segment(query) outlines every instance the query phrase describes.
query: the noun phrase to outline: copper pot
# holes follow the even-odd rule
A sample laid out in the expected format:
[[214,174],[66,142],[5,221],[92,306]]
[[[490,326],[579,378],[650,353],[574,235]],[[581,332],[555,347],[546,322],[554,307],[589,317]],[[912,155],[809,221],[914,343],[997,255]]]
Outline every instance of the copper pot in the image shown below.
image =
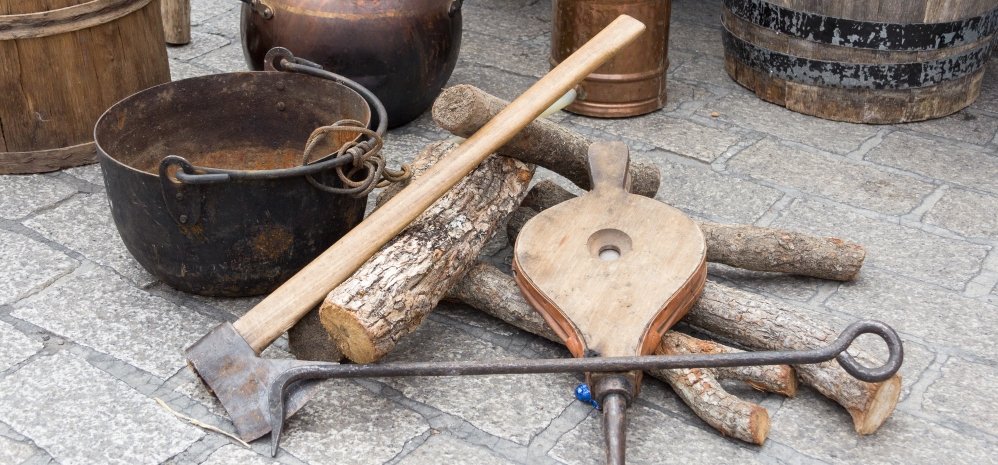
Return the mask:
[[595,117],[625,117],[648,113],[662,108],[666,102],[666,73],[668,66],[668,41],[671,0],[555,0],[550,63],[553,67],[574,52],[620,14],[627,14],[645,23],[647,29],[644,34],[617,55],[586,78],[578,87],[579,94],[575,102],[565,109],[572,112]]
[[265,53],[274,46],[287,47],[294,55],[320,64],[325,69],[352,79],[374,92],[386,107],[390,127],[400,126],[416,118],[429,107],[449,78],[457,60],[462,29],[461,10],[462,0],[243,0],[241,33],[245,59],[252,70],[262,70]]

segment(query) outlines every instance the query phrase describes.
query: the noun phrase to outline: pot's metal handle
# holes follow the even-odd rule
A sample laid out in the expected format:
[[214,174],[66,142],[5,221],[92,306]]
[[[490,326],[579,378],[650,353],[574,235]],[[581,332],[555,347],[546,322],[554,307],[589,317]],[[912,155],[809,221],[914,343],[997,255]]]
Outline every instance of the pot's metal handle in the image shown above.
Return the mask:
[[[183,184],[200,185],[223,183],[232,180],[262,180],[301,176],[312,176],[344,166],[352,161],[348,158],[325,158],[317,162],[291,168],[268,170],[239,170],[202,167],[195,166],[182,157],[171,155],[162,160],[160,172],[163,178],[164,169],[175,166],[178,168],[168,176]],[[296,57],[287,49],[281,47],[275,47],[266,54],[264,61],[265,69],[270,70],[299,73],[334,81],[345,86],[358,93],[371,107],[377,120],[371,122],[377,124],[375,131],[378,137],[383,136],[387,129],[387,115],[384,105],[372,92],[356,82],[340,75],[324,70],[316,63]],[[375,145],[372,138],[366,138],[357,144],[364,150],[368,150]]]
[[379,136],[383,136],[387,129],[388,116],[384,105],[376,95],[364,86],[344,76],[322,69],[321,65],[295,56],[285,47],[274,47],[266,53],[264,60],[264,68],[268,70],[295,72],[333,81],[348,87],[359,94],[370,105],[378,120],[375,131]]
[[268,5],[261,0],[239,0],[248,5],[252,11],[260,15],[265,19],[272,19],[274,16],[274,10]]

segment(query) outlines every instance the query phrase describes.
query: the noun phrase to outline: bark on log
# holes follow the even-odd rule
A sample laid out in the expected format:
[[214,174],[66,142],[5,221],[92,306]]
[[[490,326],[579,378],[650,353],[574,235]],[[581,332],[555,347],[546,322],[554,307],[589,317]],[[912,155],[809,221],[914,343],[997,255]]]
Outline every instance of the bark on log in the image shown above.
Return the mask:
[[[713,371],[706,369],[693,368],[694,369],[651,370],[649,374],[667,382],[679,396],[699,417],[726,436],[731,436],[743,441],[759,445],[764,443],[771,426],[768,411],[757,404],[743,400],[729,393],[721,386]],[[670,345],[664,338],[656,352],[658,354],[678,354],[689,353]],[[665,336],[679,333],[671,332]]]
[[[590,140],[551,121],[539,118],[525,128],[496,153],[546,168],[566,178],[581,188],[587,190],[591,187],[588,168],[588,149]],[[487,123],[509,103],[470,85],[458,85],[444,90],[436,100],[432,108],[432,117],[439,126],[460,137],[468,137]],[[633,160],[630,168],[631,192],[648,197],[655,197],[660,183],[659,169],[652,164]]]
[[[832,280],[847,281],[855,279],[858,275],[865,257],[865,250],[861,245],[837,238],[817,236],[811,234],[747,225],[726,225],[709,222],[698,221],[707,243],[707,260],[749,270],[787,273]],[[519,209],[510,218],[507,229],[510,238],[515,238],[519,230],[528,219],[538,212],[576,196],[549,180],[537,183],[525,197],[522,205],[531,210]]]
[[[346,281],[329,293],[319,309],[320,321],[345,357],[355,362],[364,363],[376,361],[388,353],[402,337],[414,330],[475,261],[481,249],[492,236],[505,218],[521,201],[531,178],[533,167],[507,157],[490,157],[422,214],[419,218],[369,260]],[[454,144],[443,142],[429,145],[412,164],[417,174],[445,154]]]
[[[792,397],[796,395],[798,386],[796,374],[792,367],[785,365],[767,365],[765,366],[730,367],[711,369],[710,373],[721,379],[726,379],[743,381],[759,391],[777,393],[787,397]],[[668,353],[717,354],[738,353],[743,351],[713,341],[700,339],[676,331],[672,331],[663,336],[660,347]]]
[[[755,349],[778,350],[806,350],[824,346],[836,338],[838,333],[826,324],[805,316],[802,312],[789,306],[778,304],[756,295],[730,287],[708,281],[698,302],[685,317],[684,322]],[[871,434],[881,426],[895,409],[901,390],[901,378],[899,374],[881,383],[865,383],[847,374],[835,360],[829,362],[795,366],[803,382],[844,407],[853,418],[855,430],[861,434]],[[869,355],[850,350],[860,360],[872,360]]]
[[[669,384],[691,408],[695,414],[724,435],[755,444],[763,444],[769,430],[768,412],[760,406],[740,399],[724,390],[712,370],[651,370],[649,374]],[[547,325],[540,314],[522,297],[518,286],[512,277],[490,265],[479,263],[470,269],[448,294],[447,299],[464,303],[521,329],[558,343],[562,342]],[[755,370],[750,370],[743,373],[728,371],[720,374],[733,374],[736,379],[748,380],[749,384],[763,388],[775,385],[786,391],[786,385],[794,383],[792,370],[784,370],[784,377],[789,373],[790,378],[779,381],[751,377],[762,372]],[[683,335],[682,340],[699,342],[713,350],[737,350]],[[680,333],[669,331],[666,337],[674,337]],[[660,346],[658,353],[668,353],[666,348]]]

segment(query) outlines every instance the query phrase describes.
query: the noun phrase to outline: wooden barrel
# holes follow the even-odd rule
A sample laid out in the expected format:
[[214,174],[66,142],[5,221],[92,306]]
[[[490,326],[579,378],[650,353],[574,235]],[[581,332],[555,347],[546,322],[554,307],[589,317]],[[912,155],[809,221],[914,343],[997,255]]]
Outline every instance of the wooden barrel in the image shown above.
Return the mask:
[[94,124],[103,111],[125,96],[170,79],[159,5],[157,0],[0,0],[0,174],[44,172],[96,161],[93,133]]
[[725,0],[722,15],[726,70],[732,78],[764,99],[794,111],[840,121],[885,124],[929,119],[947,115],[969,106],[980,93],[982,79],[998,27],[998,4],[993,0]]

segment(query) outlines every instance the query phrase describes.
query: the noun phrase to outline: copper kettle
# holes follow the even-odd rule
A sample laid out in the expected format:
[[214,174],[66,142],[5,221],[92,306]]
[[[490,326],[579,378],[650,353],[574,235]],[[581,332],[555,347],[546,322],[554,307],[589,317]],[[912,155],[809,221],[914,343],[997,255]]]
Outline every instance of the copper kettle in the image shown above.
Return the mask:
[[241,17],[241,33],[244,55],[251,70],[262,70],[265,53],[275,46],[287,47],[294,55],[320,64],[325,69],[351,78],[374,92],[386,107],[390,127],[400,126],[416,118],[430,106],[449,78],[457,61],[462,29],[461,0],[240,0],[244,2]]

